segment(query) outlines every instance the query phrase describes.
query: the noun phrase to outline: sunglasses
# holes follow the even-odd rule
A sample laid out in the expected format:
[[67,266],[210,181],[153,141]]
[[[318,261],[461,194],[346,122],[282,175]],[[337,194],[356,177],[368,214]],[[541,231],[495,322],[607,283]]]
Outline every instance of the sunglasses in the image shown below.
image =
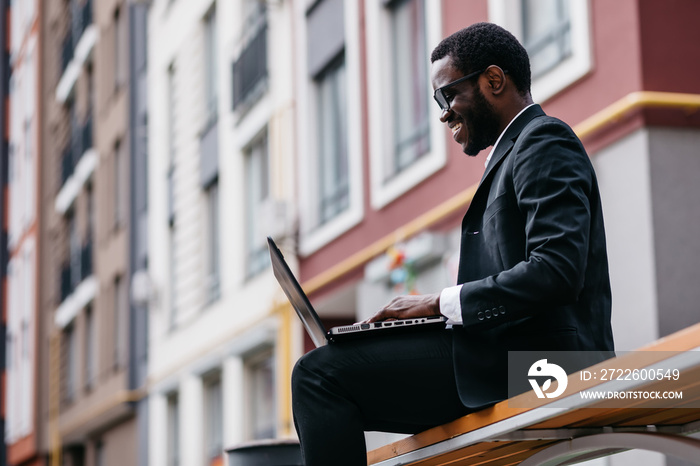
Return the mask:
[[434,91],[434,98],[435,100],[443,111],[448,111],[450,108],[450,101],[445,94],[445,90],[458,84],[464,81],[472,78],[478,76],[486,70],[484,69],[477,71],[466,75],[439,88]]
[[[434,91],[434,98],[440,107],[442,111],[448,111],[450,108],[450,99],[448,99],[444,91],[464,81],[478,76],[488,68],[486,68],[466,75],[439,88]],[[504,70],[504,74],[508,74],[508,71]]]

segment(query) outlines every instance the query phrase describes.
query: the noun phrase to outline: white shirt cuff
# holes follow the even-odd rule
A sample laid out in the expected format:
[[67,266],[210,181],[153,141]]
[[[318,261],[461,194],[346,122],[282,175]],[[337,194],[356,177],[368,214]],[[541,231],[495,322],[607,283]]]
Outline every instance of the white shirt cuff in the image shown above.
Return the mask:
[[463,323],[461,307],[460,293],[463,285],[456,285],[458,286],[449,287],[442,290],[440,297],[440,313],[444,316],[448,318],[447,324],[458,325],[462,325]]

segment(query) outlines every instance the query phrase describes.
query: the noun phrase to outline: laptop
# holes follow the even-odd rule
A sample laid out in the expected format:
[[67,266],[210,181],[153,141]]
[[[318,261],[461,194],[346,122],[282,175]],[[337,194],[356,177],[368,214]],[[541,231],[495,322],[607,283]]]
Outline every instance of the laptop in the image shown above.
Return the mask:
[[274,275],[297,313],[315,346],[319,347],[331,343],[364,337],[385,335],[388,331],[392,333],[419,330],[428,330],[445,329],[447,318],[443,316],[429,316],[417,318],[385,321],[372,323],[359,323],[350,325],[334,327],[327,331],[296,278],[291,271],[282,254],[272,238],[268,237],[268,244]]

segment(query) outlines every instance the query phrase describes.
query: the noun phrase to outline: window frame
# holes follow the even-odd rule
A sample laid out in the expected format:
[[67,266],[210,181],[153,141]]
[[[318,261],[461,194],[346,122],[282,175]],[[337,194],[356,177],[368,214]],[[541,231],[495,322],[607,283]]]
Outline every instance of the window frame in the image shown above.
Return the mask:
[[[432,87],[430,81],[430,66],[425,91],[428,101],[430,150],[391,178],[387,176],[387,157],[394,157],[394,133],[391,121],[387,121],[385,108],[394,109],[393,85],[387,77],[392,77],[392,16],[389,8],[390,2],[376,2],[365,2],[366,22],[366,42],[378,45],[367,49],[367,83],[372,83],[368,88],[369,116],[369,129],[371,202],[372,208],[380,210],[446,166],[447,161],[446,138],[443,125],[440,121],[440,108],[432,102]],[[426,54],[425,60],[429,62],[429,56],[432,50],[442,39],[442,2],[438,0],[425,0]]]
[[[255,229],[261,226],[261,217],[255,213],[261,205],[272,199],[272,171],[269,128],[265,125],[255,136],[251,137],[246,146],[242,148],[243,164],[244,173],[246,174],[244,182],[244,215],[247,227],[245,233],[245,277],[249,279],[257,275],[267,268],[266,245],[262,237],[258,238],[260,242],[259,250],[254,250],[255,241],[252,237]],[[250,205],[250,197],[251,191],[249,172],[253,147],[264,146],[262,155],[265,159],[264,167],[266,173],[261,175],[266,176],[267,191],[265,199],[255,199],[255,205]],[[250,259],[252,255],[263,256],[260,261]]]
[[204,45],[203,49],[204,69],[205,109],[206,117],[205,128],[208,128],[215,123],[218,119],[219,84],[218,51],[219,47],[218,36],[219,21],[216,1],[211,6],[203,18],[203,25]]
[[114,66],[115,70],[114,77],[114,93],[118,92],[127,85],[128,75],[128,61],[127,52],[128,43],[127,39],[128,33],[127,28],[128,10],[123,6],[118,6],[114,11],[113,15],[114,33]]
[[76,400],[78,383],[78,369],[79,363],[77,360],[77,354],[76,327],[75,322],[71,322],[64,327],[61,334],[62,338],[63,371],[62,384],[62,400],[66,405],[70,405]]
[[96,342],[97,336],[96,314],[91,303],[87,305],[84,310],[84,368],[84,383],[85,389],[88,393],[94,388],[97,377],[97,361],[98,359]]
[[205,300],[208,305],[219,300],[221,291],[221,188],[218,177],[204,189],[206,214],[205,241],[206,249],[205,290]]
[[[314,222],[319,228],[331,221],[349,208],[349,162],[346,142],[345,147],[338,147],[344,154],[333,153],[331,157],[325,150],[316,150],[316,166],[317,194],[316,199],[320,202],[315,205]],[[315,143],[317,148],[323,147],[329,141],[336,139],[337,134],[331,134],[330,138],[318,125],[328,122],[340,124],[345,123],[345,127],[341,131],[347,131],[347,101],[337,107],[333,105],[326,105],[326,97],[334,98],[341,94],[342,99],[343,90],[347,89],[347,68],[344,53],[329,62],[325,68],[314,81],[315,85],[316,119],[315,123],[316,137]],[[346,185],[345,189],[346,205],[334,208],[332,213],[326,213],[327,202],[339,193],[332,193],[329,197],[327,192],[334,183],[325,181],[327,167],[331,165],[337,167],[344,164],[347,179],[343,180]],[[329,109],[333,111],[339,110],[345,114],[340,116],[330,115]],[[331,95],[324,95],[330,90]],[[347,132],[344,137],[347,139]]]
[[[245,418],[245,435],[248,440],[257,440],[267,438],[273,438],[277,435],[278,427],[277,406],[278,402],[277,397],[277,359],[274,345],[265,345],[250,353],[244,357],[243,362],[244,369],[246,401]],[[262,367],[268,360],[271,364],[272,384],[271,383],[272,397],[271,419],[273,432],[268,437],[265,432],[256,432],[256,422],[254,418],[256,414],[256,404],[254,400],[256,396],[260,395],[260,391],[257,386],[255,377],[258,372],[254,369]],[[262,402],[261,406],[266,404]]]
[[[223,412],[224,398],[223,375],[221,369],[215,369],[202,376],[202,390],[203,436],[203,446],[204,464],[209,464],[213,465],[217,459],[223,460],[224,436],[224,416]],[[218,435],[216,441],[211,442],[214,435]],[[218,452],[218,455],[212,456],[214,450]],[[213,449],[212,446],[217,447]]]
[[[591,25],[591,11],[590,0],[571,0],[570,6],[571,36],[571,55],[538,77],[532,79],[531,93],[534,101],[541,104],[545,102],[573,84],[591,72],[594,66]],[[488,0],[489,14],[489,20],[507,29],[522,43],[523,39],[522,27],[523,21],[521,0]]]
[[166,431],[165,435],[166,461],[166,466],[179,466],[181,455],[180,449],[181,443],[180,439],[181,435],[181,423],[182,419],[181,412],[181,398],[179,390],[174,390],[165,394],[165,411]]
[[344,2],[344,11],[345,43],[344,47],[347,101],[347,123],[349,195],[349,206],[341,213],[322,225],[318,224],[315,217],[318,188],[318,167],[316,127],[317,113],[316,83],[308,71],[306,14],[309,7],[309,2],[298,2],[296,16],[299,38],[296,44],[296,56],[300,65],[296,67],[298,88],[299,125],[308,129],[299,133],[299,162],[298,179],[300,188],[299,193],[299,224],[300,228],[299,251],[302,256],[310,255],[360,223],[364,215],[363,198],[363,151],[362,106],[360,40],[360,19],[359,2]]
[[126,141],[119,139],[115,141],[113,149],[113,156],[114,210],[113,214],[114,230],[119,230],[126,224],[126,220],[128,209],[128,189],[127,182],[129,178],[127,172],[128,152],[126,149]]

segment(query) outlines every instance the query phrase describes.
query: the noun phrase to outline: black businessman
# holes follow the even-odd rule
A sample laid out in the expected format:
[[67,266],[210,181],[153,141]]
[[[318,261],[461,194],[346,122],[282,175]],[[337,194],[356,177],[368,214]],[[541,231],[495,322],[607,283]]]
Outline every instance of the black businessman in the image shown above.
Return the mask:
[[594,170],[582,144],[568,125],[546,114],[530,98],[531,75],[528,54],[516,38],[501,27],[488,23],[477,23],[446,38],[431,53],[431,78],[436,102],[442,110],[440,120],[450,128],[453,138],[470,157],[492,145],[484,174],[462,223],[458,284],[431,295],[397,297],[366,322],[444,314],[452,325],[441,331],[385,336],[329,345],[311,351],[298,361],[292,379],[294,417],[306,465],[366,465],[365,430],[416,433],[507,398],[507,351],[612,351],[611,296],[601,202]]

